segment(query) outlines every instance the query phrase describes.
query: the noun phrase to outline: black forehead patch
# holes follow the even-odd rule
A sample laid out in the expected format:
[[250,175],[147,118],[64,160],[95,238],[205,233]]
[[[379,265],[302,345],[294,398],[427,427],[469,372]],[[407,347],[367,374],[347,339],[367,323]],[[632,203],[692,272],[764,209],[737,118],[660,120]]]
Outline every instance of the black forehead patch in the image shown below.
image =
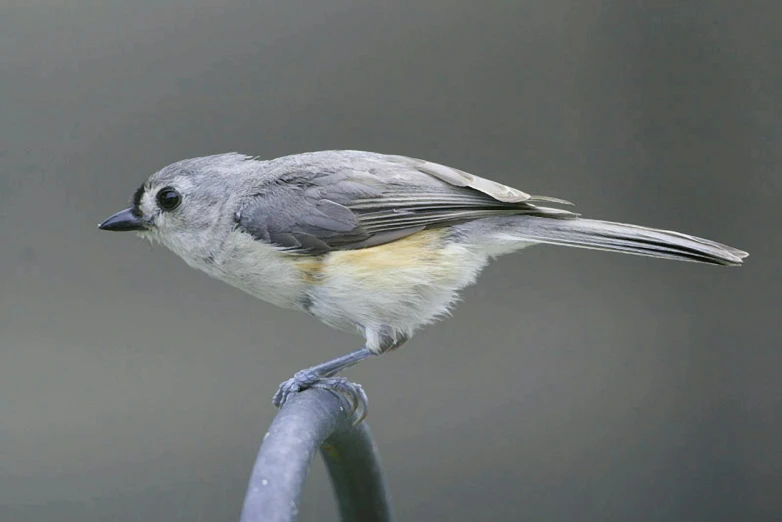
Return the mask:
[[145,192],[145,186],[141,185],[135,192],[132,198],[132,214],[136,217],[142,217],[140,208],[141,200]]

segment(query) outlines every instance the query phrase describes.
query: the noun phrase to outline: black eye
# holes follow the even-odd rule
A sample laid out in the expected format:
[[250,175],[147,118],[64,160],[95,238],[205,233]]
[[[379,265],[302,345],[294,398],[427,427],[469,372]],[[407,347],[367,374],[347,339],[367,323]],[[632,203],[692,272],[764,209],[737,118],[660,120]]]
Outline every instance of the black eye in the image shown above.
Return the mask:
[[158,192],[156,198],[158,204],[163,211],[170,211],[175,209],[181,204],[181,195],[176,190],[171,187],[165,187]]

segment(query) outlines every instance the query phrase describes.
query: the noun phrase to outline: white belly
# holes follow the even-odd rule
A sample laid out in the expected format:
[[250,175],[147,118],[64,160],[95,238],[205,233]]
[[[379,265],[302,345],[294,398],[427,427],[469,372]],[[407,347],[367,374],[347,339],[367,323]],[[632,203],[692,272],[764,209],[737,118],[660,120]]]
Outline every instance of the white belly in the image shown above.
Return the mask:
[[472,283],[487,262],[487,256],[465,245],[442,242],[442,230],[430,230],[421,232],[393,243],[355,251],[339,251],[328,254],[319,265],[312,284],[308,289],[310,301],[309,311],[326,323],[344,330],[357,329],[367,337],[368,347],[374,350],[385,341],[380,336],[390,336],[401,342],[411,336],[414,330],[445,314],[456,299],[458,290]]
[[[446,313],[457,298],[457,292],[474,281],[489,259],[487,249],[474,245],[445,241],[445,229],[433,229],[420,232],[394,242],[364,249],[337,251],[319,256],[287,254],[244,233],[232,232],[222,244],[219,256],[194,258],[182,257],[192,266],[269,303],[285,308],[305,310],[332,327],[362,334],[367,338],[367,347],[376,351],[409,338],[417,328],[429,323]],[[178,253],[175,244],[171,249]]]

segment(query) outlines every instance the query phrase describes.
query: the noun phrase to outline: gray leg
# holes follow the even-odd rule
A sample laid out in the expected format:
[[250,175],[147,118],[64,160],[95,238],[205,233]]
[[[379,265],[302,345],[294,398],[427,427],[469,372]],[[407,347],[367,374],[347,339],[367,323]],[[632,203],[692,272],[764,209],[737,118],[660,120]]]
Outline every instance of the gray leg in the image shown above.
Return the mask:
[[315,366],[297,372],[291,379],[281,383],[273,398],[273,404],[278,407],[282,406],[289,397],[293,394],[309,388],[320,388],[329,389],[344,394],[350,401],[355,410],[360,410],[356,423],[360,422],[366,416],[367,406],[367,397],[360,385],[353,383],[342,377],[335,377],[339,372],[354,365],[375,354],[365,347],[358,350]]

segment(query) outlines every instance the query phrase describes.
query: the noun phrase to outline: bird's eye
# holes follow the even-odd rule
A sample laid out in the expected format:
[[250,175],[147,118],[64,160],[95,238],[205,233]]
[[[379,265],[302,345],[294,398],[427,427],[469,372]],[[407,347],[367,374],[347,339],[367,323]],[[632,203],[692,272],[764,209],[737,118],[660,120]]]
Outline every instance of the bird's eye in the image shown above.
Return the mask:
[[177,208],[180,204],[182,198],[178,191],[177,191],[171,187],[165,187],[158,192],[156,198],[158,204],[163,211],[171,211]]

